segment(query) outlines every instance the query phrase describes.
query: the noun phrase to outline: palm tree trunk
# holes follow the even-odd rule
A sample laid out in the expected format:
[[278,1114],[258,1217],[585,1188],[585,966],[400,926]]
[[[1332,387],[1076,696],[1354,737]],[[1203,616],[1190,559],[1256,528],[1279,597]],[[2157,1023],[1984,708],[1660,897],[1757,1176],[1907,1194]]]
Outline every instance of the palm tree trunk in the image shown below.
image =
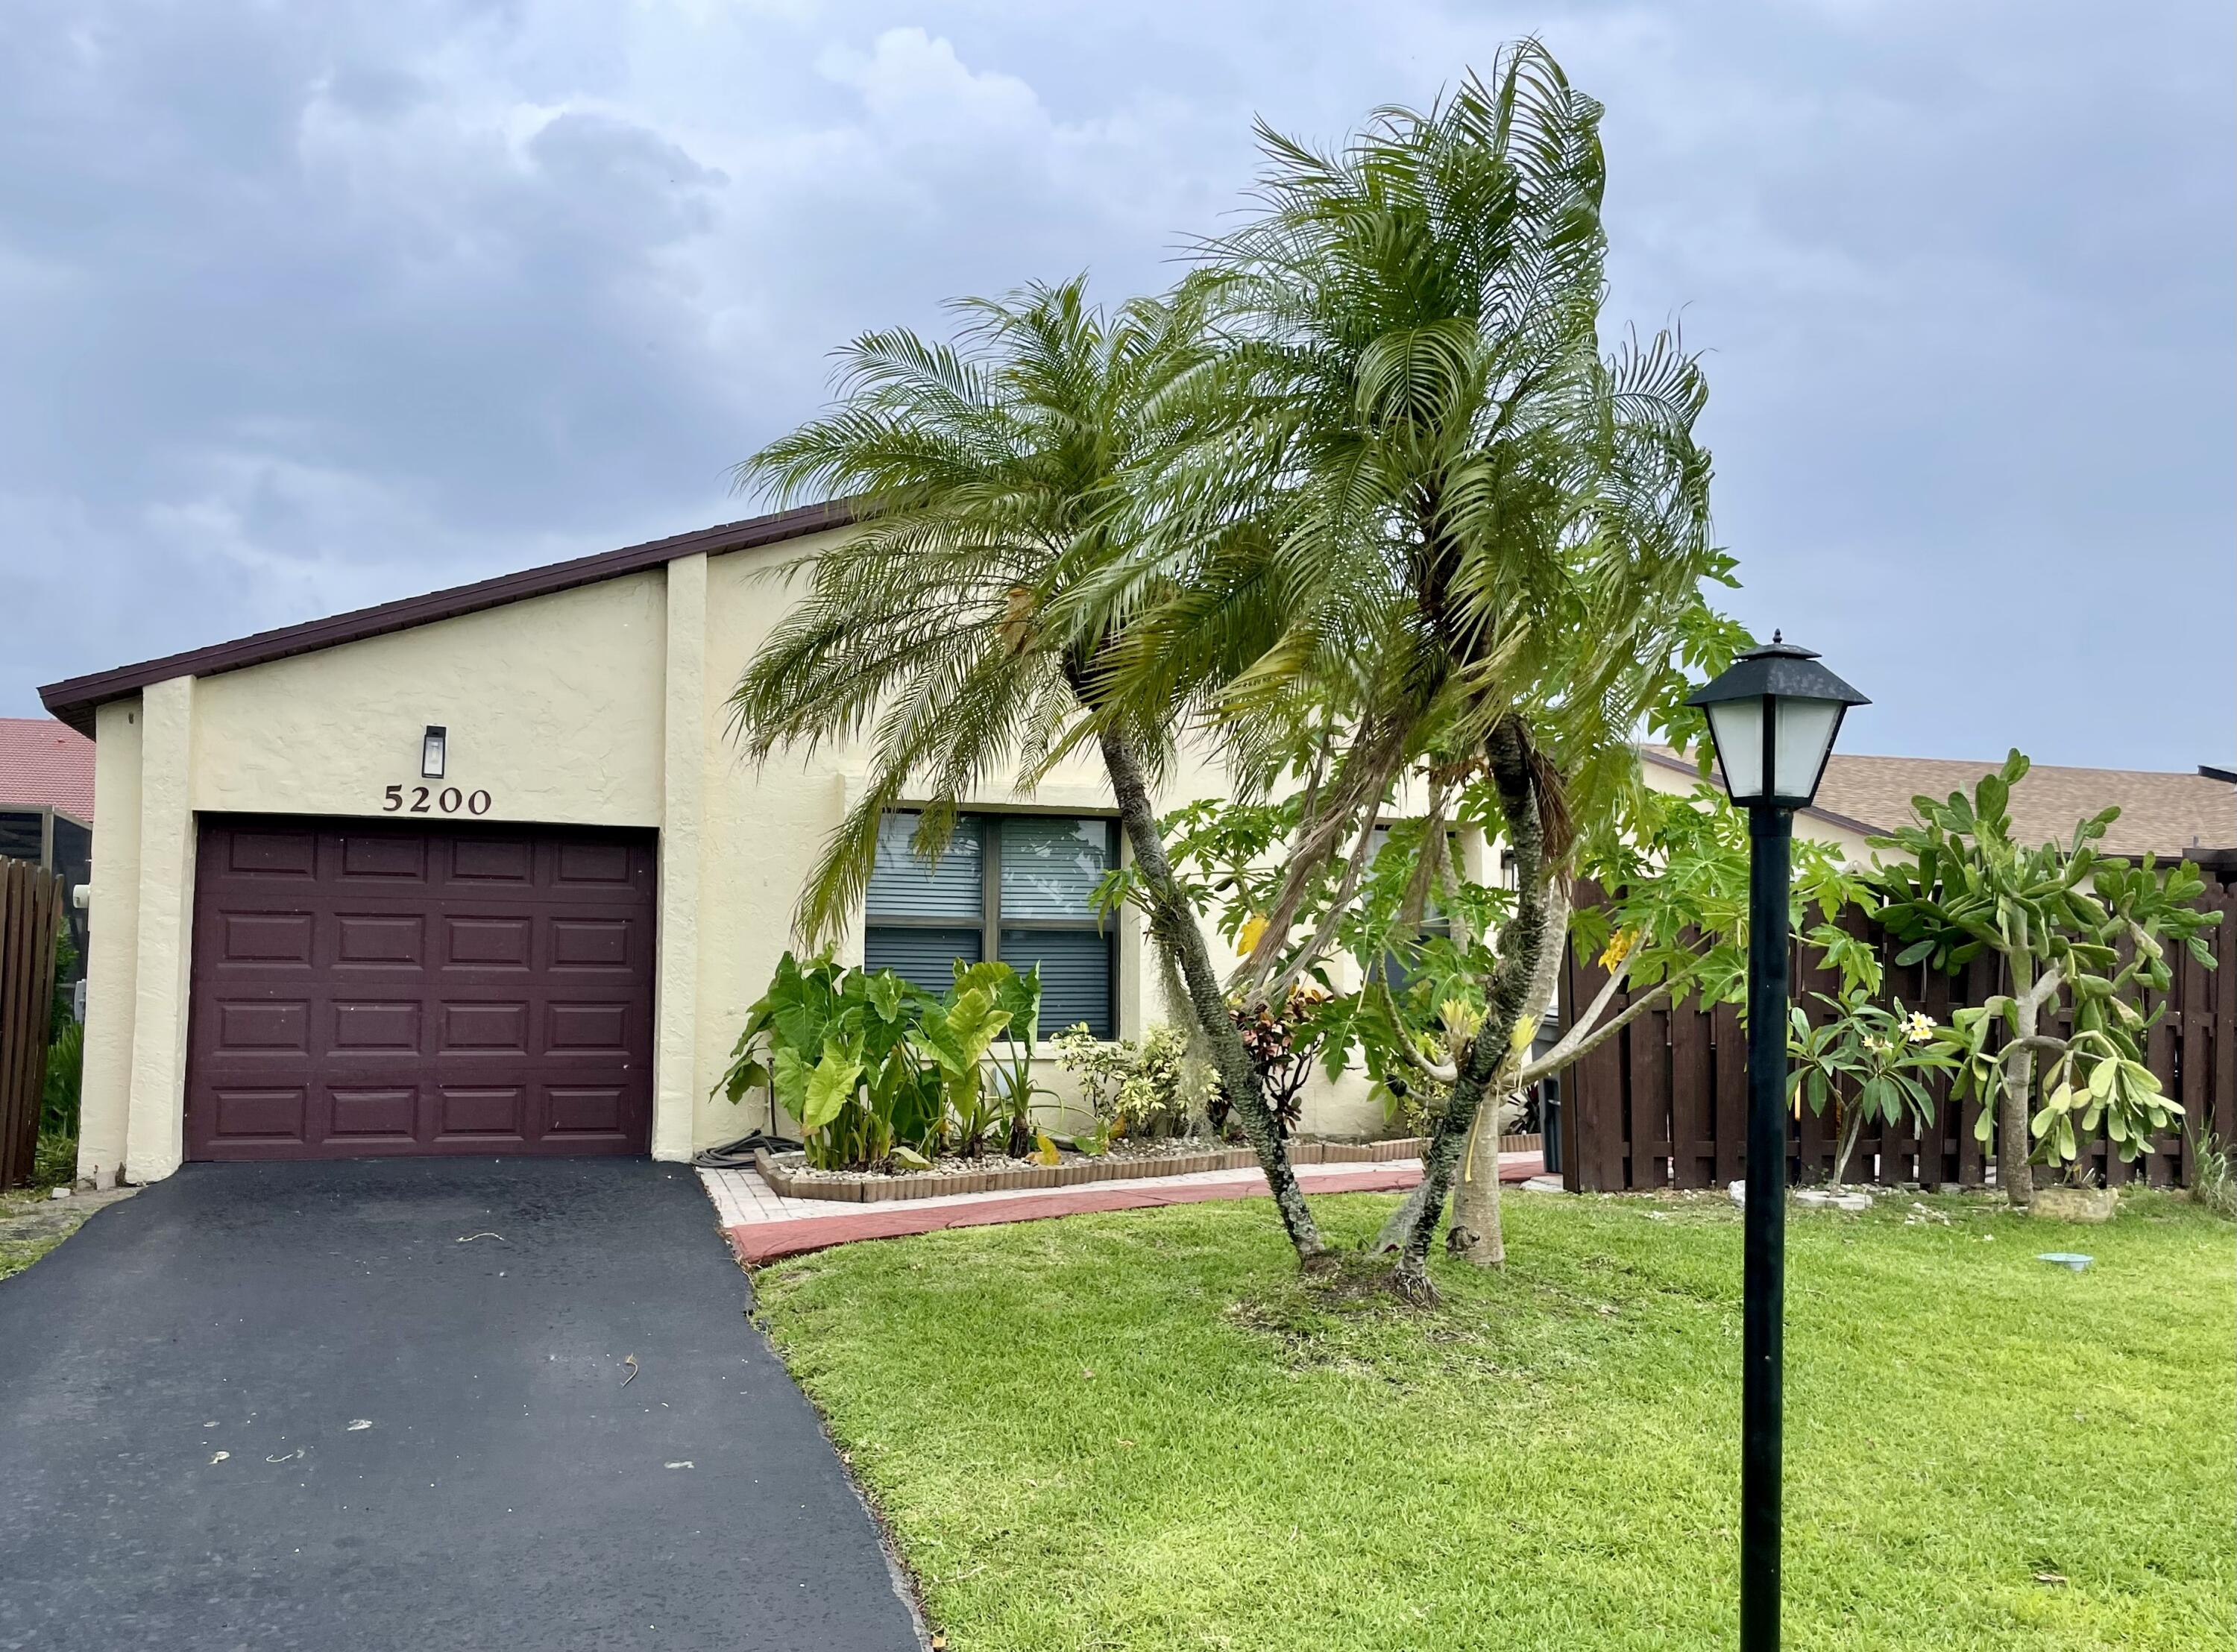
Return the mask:
[[1100,737],[1102,751],[1138,872],[1147,892],[1152,937],[1178,964],[1191,1010],[1203,1033],[1226,1097],[1234,1108],[1266,1177],[1286,1231],[1303,1266],[1315,1269],[1332,1260],[1299,1185],[1286,1146],[1266,1101],[1263,1085],[1227,1005],[1198,922],[1171,870],[1141,763],[1124,740],[1106,731]]
[[1493,779],[1519,874],[1515,912],[1498,939],[1498,962],[1488,991],[1486,1019],[1459,1062],[1456,1078],[1424,1154],[1422,1201],[1393,1274],[1392,1286],[1402,1294],[1418,1301],[1435,1298],[1425,1260],[1445,1200],[1488,1089],[1509,1066],[1515,1030],[1521,1024],[1547,938],[1543,821],[1521,726],[1511,716],[1495,727],[1486,743]]

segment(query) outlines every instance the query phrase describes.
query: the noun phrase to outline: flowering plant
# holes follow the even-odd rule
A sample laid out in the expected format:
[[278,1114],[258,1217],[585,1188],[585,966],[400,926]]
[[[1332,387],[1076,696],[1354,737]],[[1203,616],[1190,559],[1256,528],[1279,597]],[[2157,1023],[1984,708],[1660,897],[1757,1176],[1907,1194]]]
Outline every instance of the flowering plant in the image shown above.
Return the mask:
[[1788,1044],[1791,1061],[1790,1100],[1798,1112],[1805,1100],[1821,1116],[1830,1103],[1839,1121],[1833,1184],[1839,1188],[1865,1122],[1874,1121],[1891,1127],[1910,1118],[1922,1135],[1935,1120],[1937,1103],[1926,1081],[1931,1073],[1957,1065],[1939,1040],[1937,1023],[1920,1011],[1906,1011],[1898,999],[1891,1009],[1868,1001],[1860,992],[1845,991],[1836,997],[1812,995],[1834,1013],[1831,1021],[1815,1027],[1801,1005],[1792,1008]]
[[[1302,1117],[1302,1091],[1326,1034],[1314,1023],[1317,1012],[1329,1002],[1330,995],[1317,984],[1302,982],[1292,986],[1279,1012],[1265,1003],[1248,1010],[1238,1001],[1231,1001],[1231,1010],[1236,1021],[1243,1043],[1260,1076],[1268,1106],[1283,1136],[1293,1135]],[[1224,1131],[1229,1105],[1223,1096],[1214,1096],[1206,1111],[1214,1128]]]

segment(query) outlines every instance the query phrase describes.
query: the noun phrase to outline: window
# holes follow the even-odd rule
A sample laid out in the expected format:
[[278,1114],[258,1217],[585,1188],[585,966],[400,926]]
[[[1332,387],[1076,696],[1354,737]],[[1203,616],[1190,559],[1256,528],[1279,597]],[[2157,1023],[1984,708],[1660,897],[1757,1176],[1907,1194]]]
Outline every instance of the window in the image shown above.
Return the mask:
[[[1454,930],[1449,918],[1442,909],[1432,893],[1425,902],[1423,918],[1416,932],[1422,940],[1432,937],[1450,938]],[[1384,967],[1386,977],[1394,995],[1403,995],[1414,977],[1406,958],[1395,950],[1385,954]],[[1460,845],[1457,833],[1447,833],[1447,869],[1455,878],[1460,875]],[[1374,828],[1372,856],[1378,859],[1388,846],[1393,831],[1389,824],[1379,824]]]
[[1039,1026],[1045,1036],[1083,1021],[1099,1039],[1115,1037],[1115,931],[1102,932],[1089,904],[1092,890],[1116,860],[1115,823],[1108,819],[985,814],[963,816],[935,865],[927,865],[911,846],[919,816],[894,812],[883,819],[867,901],[865,966],[889,970],[935,993],[952,984],[954,963],[999,959],[1023,972],[1039,965],[1044,988]]

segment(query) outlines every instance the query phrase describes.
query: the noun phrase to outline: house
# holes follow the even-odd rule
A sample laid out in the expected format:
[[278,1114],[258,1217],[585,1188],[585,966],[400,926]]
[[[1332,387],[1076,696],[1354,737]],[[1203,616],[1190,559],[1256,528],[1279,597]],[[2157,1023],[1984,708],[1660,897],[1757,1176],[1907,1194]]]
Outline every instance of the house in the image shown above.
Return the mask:
[[[677,1161],[769,1120],[711,1094],[744,1018],[790,940],[792,908],[828,833],[861,791],[861,764],[844,747],[756,770],[742,764],[726,735],[726,694],[786,605],[771,570],[845,532],[841,513],[816,506],[507,576],[49,685],[41,694],[56,718],[95,739],[98,800],[80,1174],[149,1181],[194,1158],[262,1159],[431,1153],[633,1154]],[[1138,924],[1097,925],[1086,896],[1118,849],[1106,784],[1093,760],[1062,767],[1028,797],[988,792],[933,872],[906,853],[907,821],[895,821],[864,912],[838,951],[944,985],[953,958],[997,956],[1043,969],[1045,1034],[1075,1022],[1126,1035],[1165,1017]],[[1365,1130],[1381,1118],[1362,1081],[1310,1094],[1308,1128]],[[1170,801],[1224,792],[1224,774],[1184,760],[1170,780]]]
[[[63,876],[72,889],[84,885],[89,877],[95,783],[95,745],[84,734],[50,718],[0,718],[0,857],[27,859]],[[57,988],[70,996],[84,977],[84,955],[89,939],[86,913],[73,904],[64,905],[73,944]]]
[[[2014,833],[2023,844],[2069,839],[2077,822],[2113,806],[2122,811],[2100,845],[2108,854],[2220,863],[2237,854],[2237,772],[2205,765],[2192,773],[2077,767],[2036,764],[2010,795]],[[1870,860],[1869,840],[1913,819],[1912,799],[1967,792],[2003,760],[1968,760],[1851,754],[1837,750],[1829,758],[1812,808],[1798,812],[1795,830],[1844,849],[1860,864]],[[1699,776],[1692,758],[1665,747],[1647,746],[1640,751],[1648,781],[1662,789],[1687,790]]]

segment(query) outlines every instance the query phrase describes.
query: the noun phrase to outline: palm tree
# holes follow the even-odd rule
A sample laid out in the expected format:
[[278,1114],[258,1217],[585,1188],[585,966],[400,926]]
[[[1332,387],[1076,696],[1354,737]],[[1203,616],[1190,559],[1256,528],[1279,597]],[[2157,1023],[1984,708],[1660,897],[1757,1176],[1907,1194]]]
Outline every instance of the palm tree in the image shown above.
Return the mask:
[[1104,760],[1149,904],[1151,937],[1182,977],[1220,1078],[1262,1160],[1293,1244],[1309,1263],[1325,1251],[1211,966],[1198,922],[1168,865],[1152,798],[1155,780],[1171,756],[1182,701],[1137,695],[1124,708],[1101,704],[1108,657],[1125,632],[1123,612],[1079,623],[1071,597],[1082,582],[1132,556],[1123,480],[1188,438],[1191,379],[1210,360],[1194,303],[1138,299],[1110,314],[1087,302],[1084,279],[957,306],[967,323],[957,345],[929,343],[904,329],[866,334],[842,351],[835,405],[738,466],[737,480],[783,503],[848,497],[859,530],[839,544],[771,570],[807,587],[736,684],[730,702],[736,735],[752,760],[837,739],[868,740],[868,785],[825,846],[795,916],[808,944],[828,941],[865,897],[881,817],[906,796],[928,799],[914,837],[917,852],[934,857],[954,830],[959,801],[987,779],[1009,773],[1028,787],[1061,757],[1092,741]]
[[[1261,209],[1234,234],[1208,245],[1196,286],[1224,342],[1220,368],[1193,381],[1211,398],[1186,442],[1154,457],[1138,488],[1151,500],[1142,557],[1098,570],[1093,599],[1133,616],[1113,655],[1112,704],[1191,700],[1219,705],[1237,772],[1270,777],[1317,736],[1334,748],[1296,839],[1284,885],[1235,983],[1247,995],[1296,977],[1330,941],[1332,909],[1356,884],[1376,817],[1400,777],[1415,769],[1479,774],[1518,876],[1518,895],[1498,940],[1482,1028],[1439,1077],[1451,1086],[1425,1159],[1425,1190],[1394,1275],[1402,1291],[1427,1294],[1426,1251],[1484,1096],[1501,1096],[1535,1023],[1526,1012],[1547,949],[1560,945],[1557,905],[1578,814],[1591,816],[1637,777],[1628,743],[1642,720],[1679,699],[1685,666],[1725,635],[1699,592],[1732,567],[1709,540],[1706,455],[1692,436],[1706,393],[1696,365],[1668,335],[1603,354],[1597,326],[1604,291],[1600,106],[1574,89],[1544,48],[1525,41],[1430,110],[1384,109],[1339,153],[1322,154],[1262,127]],[[1150,581],[1176,595],[1134,609]],[[1324,914],[1301,942],[1299,916],[1311,904]]]

